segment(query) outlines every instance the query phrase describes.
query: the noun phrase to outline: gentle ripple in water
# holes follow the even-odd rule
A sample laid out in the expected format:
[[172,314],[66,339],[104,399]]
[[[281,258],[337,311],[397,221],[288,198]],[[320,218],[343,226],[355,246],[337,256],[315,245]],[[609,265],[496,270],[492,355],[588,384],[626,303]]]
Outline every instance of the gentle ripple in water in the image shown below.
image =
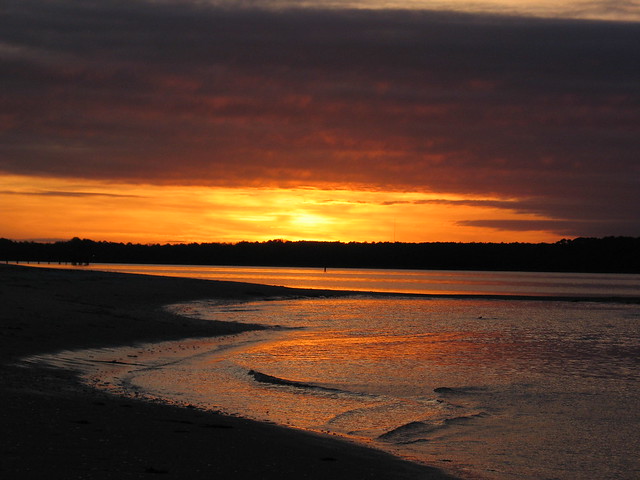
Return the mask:
[[[97,384],[126,393],[191,404],[291,426],[346,435],[405,456],[431,463],[467,477],[494,479],[631,479],[640,476],[637,433],[640,423],[640,334],[638,330],[640,306],[613,303],[471,299],[378,298],[364,297],[290,300],[230,305],[204,301],[171,306],[171,310],[200,318],[272,325],[273,331],[247,333],[231,338],[157,345],[142,349],[90,353],[103,370],[90,378]],[[102,360],[115,358],[138,365],[103,364]]]

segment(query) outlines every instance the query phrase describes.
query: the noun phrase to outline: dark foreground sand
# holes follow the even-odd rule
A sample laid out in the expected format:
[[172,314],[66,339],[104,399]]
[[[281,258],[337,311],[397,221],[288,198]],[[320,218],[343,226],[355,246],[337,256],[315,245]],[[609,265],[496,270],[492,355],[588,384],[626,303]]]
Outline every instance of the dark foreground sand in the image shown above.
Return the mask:
[[242,325],[191,320],[169,314],[161,309],[164,304],[200,298],[246,299],[277,296],[316,295],[321,293],[258,285],[82,271],[50,270],[0,264],[0,479],[124,479],[135,478],[216,479],[451,479],[437,470],[403,461],[389,455],[339,440],[198,410],[147,403],[116,397],[85,387],[69,372],[16,366],[16,361],[25,356],[65,349],[133,344],[137,342],[234,333],[249,328]]

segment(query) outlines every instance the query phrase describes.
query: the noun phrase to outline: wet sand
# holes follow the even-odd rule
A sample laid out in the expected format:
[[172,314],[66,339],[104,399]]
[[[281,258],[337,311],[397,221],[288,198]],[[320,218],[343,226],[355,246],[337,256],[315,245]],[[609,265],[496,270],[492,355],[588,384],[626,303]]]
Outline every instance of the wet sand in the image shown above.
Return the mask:
[[208,298],[236,300],[291,296],[317,296],[329,293],[250,284],[108,273],[83,270],[53,270],[0,264],[0,475],[7,479],[56,478],[79,479],[173,478],[178,479],[222,478],[235,479],[451,479],[438,470],[401,460],[387,454],[338,439],[188,408],[180,408],[112,396],[82,385],[72,372],[40,368],[26,368],[15,363],[22,357],[67,349],[127,345],[145,342],[231,334],[257,327],[221,322],[202,321],[175,316],[163,310],[162,306],[174,302]]

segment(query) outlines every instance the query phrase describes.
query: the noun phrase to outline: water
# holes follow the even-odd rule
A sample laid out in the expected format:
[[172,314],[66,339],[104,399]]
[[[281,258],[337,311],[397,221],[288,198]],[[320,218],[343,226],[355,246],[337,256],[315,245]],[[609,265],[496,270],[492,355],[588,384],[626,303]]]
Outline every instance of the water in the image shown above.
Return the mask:
[[[119,349],[63,353],[51,361],[84,369],[88,383],[123,394],[197,406],[295,427],[345,436],[417,461],[423,461],[469,479],[640,479],[638,433],[640,425],[640,304],[629,302],[578,301],[527,299],[408,297],[375,297],[363,294],[354,297],[286,300],[232,304],[204,300],[169,306],[172,311],[199,318],[271,325],[267,332],[251,332],[221,339],[203,339]],[[622,298],[629,292],[627,276],[551,275],[546,285],[542,274],[454,273],[484,279],[495,290],[504,291],[511,275],[513,284],[537,282],[538,292],[555,293],[559,279],[571,278],[570,294],[610,279],[612,284],[595,294],[615,295],[619,284]],[[447,291],[468,290],[465,282],[447,287]]]
[[[471,271],[365,269],[332,269],[280,267],[252,267],[189,265],[119,264],[92,264],[86,267],[72,267],[101,271],[234,281],[286,286],[294,288],[306,288],[361,291],[392,292],[427,294],[457,294],[598,297],[612,296],[617,297],[640,297],[640,274],[594,274],[531,272],[493,272]],[[71,268],[66,265],[48,264],[30,265],[51,268]]]
[[[639,307],[629,305],[564,302],[388,299],[363,298],[287,301],[228,307],[203,302],[172,307],[198,317],[260,323],[305,329],[276,332],[263,341],[187,361],[174,371],[184,382],[178,391],[195,390],[199,394],[189,397],[198,403],[251,417],[318,431],[326,431],[369,441],[385,449],[450,469],[471,478],[548,478],[571,479],[639,478],[640,468],[636,438],[640,425],[639,360],[640,356]],[[153,372],[131,379],[144,391],[153,390],[161,382],[164,396],[174,390],[170,376],[161,380]]]

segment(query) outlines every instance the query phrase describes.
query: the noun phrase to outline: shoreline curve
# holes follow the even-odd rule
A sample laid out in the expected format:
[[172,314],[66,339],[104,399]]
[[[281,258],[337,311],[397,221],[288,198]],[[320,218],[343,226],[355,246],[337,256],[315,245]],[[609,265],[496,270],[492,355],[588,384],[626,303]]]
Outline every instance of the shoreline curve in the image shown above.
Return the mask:
[[167,478],[187,478],[194,479],[218,477],[240,479],[322,478],[347,479],[454,479],[441,470],[403,460],[386,453],[335,439],[220,414],[117,397],[83,385],[73,372],[47,368],[25,368],[14,365],[20,358],[68,349],[95,348],[187,338],[217,336],[265,328],[261,326],[207,321],[181,317],[161,309],[166,304],[206,298],[217,298],[238,301],[271,297],[340,296],[354,293],[302,290],[253,284],[100,272],[51,269],[0,264],[0,393],[0,426],[2,430],[0,470],[6,478],[83,478],[108,479],[149,478],[149,474],[162,474]]

